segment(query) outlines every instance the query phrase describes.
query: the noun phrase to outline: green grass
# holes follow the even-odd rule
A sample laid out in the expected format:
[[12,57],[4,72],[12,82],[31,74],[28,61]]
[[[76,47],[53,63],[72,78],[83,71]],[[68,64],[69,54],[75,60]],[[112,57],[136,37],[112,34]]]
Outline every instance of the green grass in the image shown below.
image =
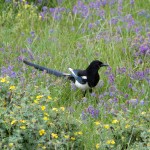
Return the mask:
[[[145,10],[150,16],[149,10],[150,2],[149,0],[142,1],[136,0],[132,9],[128,0],[123,2],[123,8],[121,17],[118,16],[117,11],[118,4],[113,5],[112,8],[108,4],[102,8],[105,12],[105,19],[96,16],[94,10],[90,12],[92,17],[85,19],[79,15],[75,15],[70,11],[69,13],[63,12],[61,20],[54,20],[49,13],[43,21],[39,16],[39,9],[31,4],[27,9],[24,3],[20,3],[17,8],[13,4],[1,3],[0,24],[0,68],[14,66],[13,71],[20,73],[16,78],[6,78],[9,82],[1,82],[6,77],[0,73],[0,112],[1,116],[0,123],[0,146],[4,149],[69,149],[83,149],[87,150],[96,149],[96,144],[100,144],[98,149],[102,150],[109,149],[120,150],[127,149],[129,150],[134,149],[149,150],[150,144],[149,113],[150,115],[149,102],[150,93],[149,86],[149,74],[141,80],[132,79],[129,75],[133,75],[138,71],[143,71],[150,68],[149,63],[149,55],[144,55],[134,56],[138,49],[132,46],[137,35],[133,30],[137,27],[142,27],[141,32],[137,34],[142,36],[146,42],[148,32],[144,31],[150,23],[149,17],[137,15],[141,10]],[[86,68],[92,60],[97,59],[109,64],[112,70],[106,75],[107,68],[100,69],[101,81],[105,83],[102,87],[98,86],[92,90],[97,96],[92,96],[88,92],[85,99],[81,90],[71,90],[70,83],[65,79],[58,78],[37,71],[17,60],[19,56],[26,58],[35,63],[50,68],[67,72],[69,67],[75,68]],[[120,20],[129,14],[134,18],[135,24],[128,31],[125,21]],[[93,118],[87,111],[90,106],[99,111],[99,115]],[[62,4],[64,8],[72,9],[73,4],[66,1]],[[109,20],[113,18],[119,18],[117,25],[109,24]],[[122,74],[118,73],[117,68],[126,67],[126,72]],[[115,79],[113,84],[109,83],[109,75],[113,74]],[[138,103],[133,106],[129,101],[138,99]],[[116,89],[113,96],[110,95],[110,89],[115,87]],[[40,135],[38,132],[44,128],[46,134]],[[88,23],[93,23],[94,27],[89,30]],[[28,38],[32,38],[32,45],[27,42]],[[52,133],[58,134],[58,138],[53,138]],[[118,101],[115,103],[111,102],[115,97]],[[141,58],[142,63],[134,63]],[[14,90],[9,89],[11,85],[15,86]],[[40,109],[43,105],[47,108],[44,110]],[[43,97],[38,99],[37,95],[43,95]],[[33,38],[31,34],[33,30],[35,34]],[[85,112],[85,120],[81,117]],[[132,88],[127,87],[132,82]],[[48,120],[43,120],[43,117],[48,117]],[[48,100],[47,96],[51,96],[52,99]],[[118,123],[111,123],[116,119]],[[119,27],[121,29],[120,33],[117,32]],[[139,104],[144,100],[144,105]],[[102,38],[96,38],[100,34]],[[34,58],[30,60],[30,54]],[[104,126],[109,125],[107,130]],[[95,121],[101,123],[96,125]],[[100,23],[96,25],[98,19]],[[124,97],[128,93],[128,98]],[[114,143],[109,141],[114,139]],[[25,129],[20,128],[24,125]],[[137,42],[140,46],[142,43]],[[122,40],[118,41],[119,37]]]

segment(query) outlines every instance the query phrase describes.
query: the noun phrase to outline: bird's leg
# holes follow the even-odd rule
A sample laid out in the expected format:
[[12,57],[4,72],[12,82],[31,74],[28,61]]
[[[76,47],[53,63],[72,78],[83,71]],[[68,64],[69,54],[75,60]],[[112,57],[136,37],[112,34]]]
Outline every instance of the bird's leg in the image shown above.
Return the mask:
[[86,89],[83,94],[84,98],[86,94]]
[[92,88],[91,89],[90,87],[89,92],[92,93]]

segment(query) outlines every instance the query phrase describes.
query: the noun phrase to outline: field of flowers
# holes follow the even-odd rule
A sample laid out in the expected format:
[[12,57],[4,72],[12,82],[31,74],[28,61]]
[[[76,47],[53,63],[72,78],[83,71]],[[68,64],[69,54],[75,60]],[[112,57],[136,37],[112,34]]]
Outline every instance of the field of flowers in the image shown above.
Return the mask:
[[[150,150],[150,0],[73,0],[75,1],[67,0],[44,0],[33,0],[29,1],[23,0],[1,0],[0,5],[0,148],[4,150],[39,150],[43,149],[50,150],[129,150]],[[86,68],[91,61],[97,59],[105,63],[109,64],[109,68],[103,68],[99,71],[101,78],[98,85],[91,94],[89,92],[84,98],[82,91],[76,89],[74,85],[65,79],[55,77],[44,72],[40,72],[22,63],[22,58],[25,58],[34,63],[54,69],[67,72],[69,67],[75,68]]]

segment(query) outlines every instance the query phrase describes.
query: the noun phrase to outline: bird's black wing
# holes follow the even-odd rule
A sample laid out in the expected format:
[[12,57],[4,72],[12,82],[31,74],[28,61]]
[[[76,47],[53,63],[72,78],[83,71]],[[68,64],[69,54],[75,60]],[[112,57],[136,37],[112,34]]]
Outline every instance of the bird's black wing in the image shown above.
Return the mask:
[[65,78],[66,76],[71,80],[72,79],[70,74],[65,73],[55,70],[44,67],[30,62],[26,60],[23,60],[24,63],[35,68],[36,69],[37,69],[41,71],[46,71],[46,73],[56,75],[54,76],[60,77],[64,76]]

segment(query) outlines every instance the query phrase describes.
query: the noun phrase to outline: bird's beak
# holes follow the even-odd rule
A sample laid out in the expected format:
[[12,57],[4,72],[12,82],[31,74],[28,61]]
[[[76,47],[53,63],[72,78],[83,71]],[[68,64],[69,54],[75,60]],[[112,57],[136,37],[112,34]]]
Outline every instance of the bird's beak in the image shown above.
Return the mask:
[[102,64],[101,67],[105,66],[106,67],[110,65],[106,64]]

